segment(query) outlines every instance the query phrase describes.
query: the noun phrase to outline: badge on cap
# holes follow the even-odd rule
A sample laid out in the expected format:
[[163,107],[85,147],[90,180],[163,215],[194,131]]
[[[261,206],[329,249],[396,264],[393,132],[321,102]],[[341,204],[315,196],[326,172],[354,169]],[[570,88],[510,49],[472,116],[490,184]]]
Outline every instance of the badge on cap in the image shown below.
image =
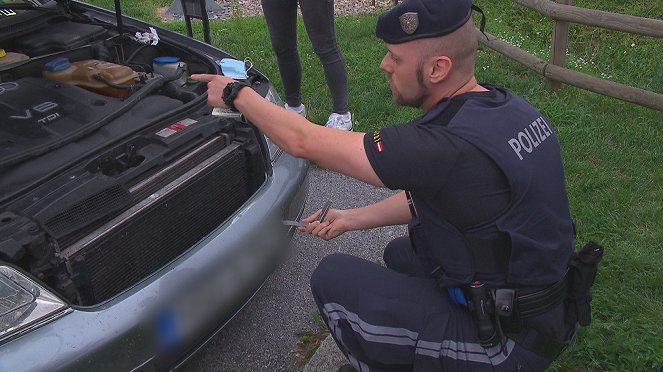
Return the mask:
[[418,27],[419,23],[418,14],[415,12],[408,12],[403,14],[399,18],[400,24],[402,29],[406,34],[410,35],[414,33]]

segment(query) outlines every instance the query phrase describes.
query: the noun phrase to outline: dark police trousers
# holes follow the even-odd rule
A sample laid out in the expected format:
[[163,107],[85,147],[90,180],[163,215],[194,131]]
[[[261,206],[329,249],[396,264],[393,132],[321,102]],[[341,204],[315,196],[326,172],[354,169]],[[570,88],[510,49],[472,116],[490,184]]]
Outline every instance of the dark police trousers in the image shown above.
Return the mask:
[[[311,277],[311,288],[320,313],[330,329],[330,333],[348,359],[358,371],[478,371],[482,370],[509,371],[542,371],[553,361],[549,359],[527,350],[511,339],[507,339],[505,349],[501,350],[499,345],[486,350],[479,343],[476,328],[466,307],[453,303],[445,288],[440,288],[433,279],[425,278],[426,272],[415,255],[407,238],[403,237],[394,240],[387,245],[384,254],[385,267],[353,256],[342,254],[332,254],[323,259]],[[559,329],[563,327],[563,309],[554,316]]]

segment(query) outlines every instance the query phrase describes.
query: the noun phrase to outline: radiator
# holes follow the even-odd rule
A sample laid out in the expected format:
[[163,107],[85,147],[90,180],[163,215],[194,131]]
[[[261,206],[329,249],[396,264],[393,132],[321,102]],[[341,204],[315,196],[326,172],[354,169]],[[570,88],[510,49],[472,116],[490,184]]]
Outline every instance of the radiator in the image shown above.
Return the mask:
[[80,290],[86,303],[104,301],[143,279],[180,255],[222,223],[244,204],[251,194],[247,162],[245,152],[237,146],[230,145],[219,153],[156,192],[149,195],[143,201],[97,230],[93,237],[62,252],[71,262],[74,273],[79,275]]

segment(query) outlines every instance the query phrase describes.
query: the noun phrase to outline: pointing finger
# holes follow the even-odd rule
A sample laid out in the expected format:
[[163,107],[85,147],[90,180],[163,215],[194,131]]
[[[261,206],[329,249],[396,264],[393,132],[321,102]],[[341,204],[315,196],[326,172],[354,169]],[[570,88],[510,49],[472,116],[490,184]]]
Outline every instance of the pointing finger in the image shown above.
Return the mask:
[[194,80],[202,82],[209,82],[217,75],[205,74],[194,74],[189,77],[193,80]]

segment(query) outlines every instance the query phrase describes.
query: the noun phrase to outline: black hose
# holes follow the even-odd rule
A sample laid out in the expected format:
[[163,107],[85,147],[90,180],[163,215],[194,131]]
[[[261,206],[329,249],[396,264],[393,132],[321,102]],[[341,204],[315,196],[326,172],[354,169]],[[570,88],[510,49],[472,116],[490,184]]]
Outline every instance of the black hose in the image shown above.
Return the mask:
[[141,45],[135,50],[126,58],[125,63],[127,63],[133,60],[137,54],[145,48],[152,45]]
[[96,59],[103,61],[111,61],[111,57],[109,49],[101,42],[99,42],[91,45],[91,49],[93,54]]
[[196,93],[182,89],[179,85],[174,82],[170,82],[165,85],[160,93],[168,97],[182,101],[183,103],[187,103],[193,100],[199,96]]
[[135,89],[135,85],[124,85],[115,83],[109,80],[98,74],[92,76],[95,80],[99,81],[111,87],[121,89],[126,89],[130,91],[132,91]]

